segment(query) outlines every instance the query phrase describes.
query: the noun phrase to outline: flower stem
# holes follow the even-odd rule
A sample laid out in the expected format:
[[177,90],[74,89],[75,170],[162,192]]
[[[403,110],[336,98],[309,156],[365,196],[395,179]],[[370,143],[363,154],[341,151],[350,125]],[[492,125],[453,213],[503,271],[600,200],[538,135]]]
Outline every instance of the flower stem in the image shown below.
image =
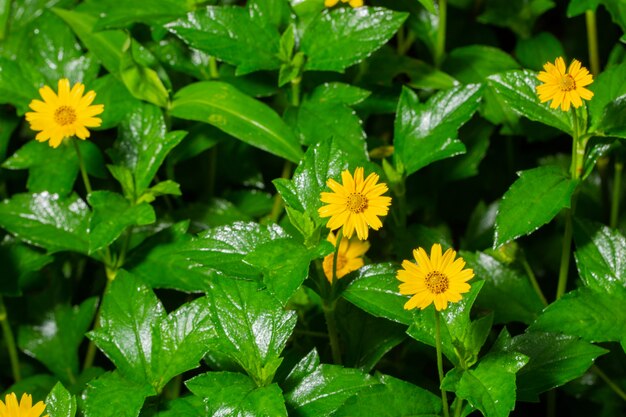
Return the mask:
[[444,417],[449,417],[449,411],[447,398],[446,391],[441,387],[444,376],[443,371],[442,351],[441,342],[440,316],[438,311],[435,310],[435,326],[436,334],[435,332],[436,342],[437,364],[439,380],[440,384],[441,394]]
[[619,216],[619,208],[621,193],[621,185],[623,166],[623,162],[616,160],[614,164],[614,178],[612,192],[611,210],[610,219],[610,228],[616,228],[618,224]]
[[547,306],[548,304],[547,300],[540,287],[536,279],[536,277],[525,256],[521,260],[522,265],[524,269],[528,276],[532,286],[544,306]]
[[591,370],[599,376],[615,393],[625,401],[626,401],[626,393],[600,369],[597,365],[592,365]]
[[[556,299],[559,299],[566,291],[570,260],[573,229],[572,219],[575,211],[576,201],[576,191],[571,197],[571,208],[566,210],[566,221],[561,256],[561,260],[557,288]],[[573,121],[573,127],[572,158],[570,168],[571,179],[576,180],[580,179],[582,172],[584,159],[585,147],[587,140],[586,138],[580,139],[579,134],[579,128],[578,117],[575,109],[572,109]]]
[[8,321],[8,316],[3,298],[0,294],[0,325],[1,325],[5,342],[9,356],[14,382],[17,382],[21,380],[20,366],[19,362],[18,353],[15,342],[15,339],[12,330]]
[[459,397],[457,403],[455,407],[454,417],[461,417],[463,408],[463,399]]
[[447,0],[438,0],[438,16],[439,16],[437,32],[437,39],[434,57],[435,65],[438,69],[443,62],[445,52],[446,34],[447,4]]
[[297,77],[293,79],[292,79],[290,83],[291,85],[291,105],[294,107],[298,107],[300,106],[301,84],[302,79],[301,77]]
[[87,194],[92,194],[92,189],[88,175],[86,171],[83,158],[81,153],[76,139],[72,138],[71,140],[74,146],[78,159],[81,173],[84,184]]
[[590,62],[591,71],[593,75],[598,75],[600,71],[600,64],[598,48],[598,42],[596,20],[595,12],[591,10],[587,10],[585,14],[587,31],[588,50]]
[[212,80],[213,79],[219,79],[219,73],[217,64],[217,60],[214,56],[210,56],[209,59],[209,74]]
[[323,309],[328,331],[328,334],[330,343],[333,362],[334,364],[341,365],[342,362],[339,341],[337,325],[335,315],[336,300],[330,301],[324,299],[323,305]]

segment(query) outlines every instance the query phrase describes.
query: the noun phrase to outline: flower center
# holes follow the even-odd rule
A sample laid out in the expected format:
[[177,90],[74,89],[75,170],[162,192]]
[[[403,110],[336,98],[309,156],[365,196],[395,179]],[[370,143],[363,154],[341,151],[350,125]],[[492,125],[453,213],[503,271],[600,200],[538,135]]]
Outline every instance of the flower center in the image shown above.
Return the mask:
[[449,282],[448,277],[444,274],[438,271],[432,271],[427,274],[425,280],[425,284],[429,291],[434,294],[439,294],[443,293],[448,290],[449,286]]
[[67,106],[59,106],[54,113],[53,119],[56,123],[62,126],[68,125],[74,123],[77,119],[75,110],[71,107]]
[[368,201],[366,197],[360,193],[349,193],[347,200],[347,207],[351,212],[356,213],[360,213],[366,210],[368,206]]
[[575,90],[576,88],[576,83],[574,79],[571,75],[567,74],[562,77],[562,78],[560,82],[560,87],[561,91],[565,92]]

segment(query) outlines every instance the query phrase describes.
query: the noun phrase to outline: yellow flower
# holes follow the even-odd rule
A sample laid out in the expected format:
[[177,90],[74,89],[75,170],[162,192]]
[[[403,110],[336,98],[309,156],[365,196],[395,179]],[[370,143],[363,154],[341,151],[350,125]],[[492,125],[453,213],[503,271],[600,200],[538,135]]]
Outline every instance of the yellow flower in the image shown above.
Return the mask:
[[397,272],[397,278],[403,282],[399,287],[401,295],[413,295],[403,307],[408,310],[418,307],[424,309],[434,302],[435,308],[439,311],[446,309],[448,302],[457,302],[461,300],[463,293],[470,291],[470,285],[466,282],[474,276],[473,269],[464,269],[465,261],[461,258],[454,260],[456,252],[449,248],[443,255],[441,245],[435,243],[431,249],[430,259],[422,247],[412,251],[417,264],[407,260],[402,261],[402,269]]
[[[357,8],[363,6],[363,0],[341,0],[342,3],[349,3],[350,7]],[[325,6],[328,7],[333,7],[340,1],[338,0],[325,0]]]
[[[4,402],[0,400],[0,417],[40,417],[46,406],[41,400],[33,406],[32,403],[32,399],[31,395],[24,393],[21,398],[19,405],[15,393],[11,393],[6,396]],[[48,417],[48,415],[43,416]]]
[[334,192],[321,192],[321,202],[329,204],[317,209],[321,218],[330,217],[327,227],[333,231],[343,226],[343,233],[347,238],[351,238],[355,230],[359,239],[368,240],[368,226],[377,231],[383,225],[378,217],[387,215],[391,201],[390,197],[382,196],[388,189],[387,185],[383,183],[377,184],[379,175],[372,173],[363,181],[363,168],[359,167],[355,169],[354,179],[348,170],[342,171],[342,185],[329,178],[326,185]]
[[[336,277],[339,279],[360,268],[364,265],[363,256],[368,250],[370,246],[368,241],[363,242],[354,238],[350,239],[342,237],[337,256]],[[323,268],[325,275],[330,283],[332,283],[334,252],[325,257],[323,261]],[[329,232],[327,240],[335,246],[337,237],[333,232]]]
[[39,132],[36,136],[36,140],[41,142],[49,140],[49,145],[55,148],[59,146],[63,139],[74,135],[83,140],[89,137],[90,133],[87,127],[97,127],[101,125],[101,118],[93,117],[103,112],[104,108],[103,104],[91,105],[96,95],[93,90],[83,95],[85,87],[82,83],[76,83],[70,91],[70,83],[68,79],[61,79],[58,83],[58,95],[47,85],[41,88],[39,92],[44,101],[33,99],[29,106],[35,112],[27,112],[25,116],[32,129]]
[[544,65],[545,71],[541,71],[537,78],[544,83],[536,87],[537,92],[542,103],[552,100],[550,107],[554,109],[560,105],[563,111],[568,111],[570,108],[570,103],[576,108],[582,106],[582,99],[589,100],[595,95],[589,89],[583,88],[593,82],[592,76],[586,68],[581,66],[581,64],[578,60],[574,59],[567,70],[564,61],[562,57],[558,57],[553,65],[550,61]]

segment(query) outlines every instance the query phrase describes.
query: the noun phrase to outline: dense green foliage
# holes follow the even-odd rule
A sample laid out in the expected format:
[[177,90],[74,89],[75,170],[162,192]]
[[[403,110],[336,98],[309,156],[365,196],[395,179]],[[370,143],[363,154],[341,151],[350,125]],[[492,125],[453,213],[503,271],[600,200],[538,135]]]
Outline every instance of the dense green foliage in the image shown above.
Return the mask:
[[[356,10],[342,2],[328,9],[322,0],[0,0],[0,324],[0,392],[31,393],[35,401],[45,401],[49,417],[324,416],[448,416],[439,389],[447,391],[451,415],[617,416],[626,414],[626,260],[625,215],[621,209],[626,109],[626,8],[624,0],[372,0]],[[334,249],[318,211],[327,180],[358,167],[379,174],[394,201],[380,231],[371,230],[365,266],[329,285],[321,263]],[[396,272],[417,246],[429,249],[435,243],[458,250],[474,273],[471,290],[437,316],[433,305],[423,310],[405,310]],[[105,109],[87,141],[69,137],[57,149],[37,141],[24,116],[43,84],[55,88],[60,78],[83,83]],[[567,113],[539,101],[537,72],[558,57],[577,58],[594,73],[593,99]],[[436,355],[439,333],[444,373],[439,380]]]

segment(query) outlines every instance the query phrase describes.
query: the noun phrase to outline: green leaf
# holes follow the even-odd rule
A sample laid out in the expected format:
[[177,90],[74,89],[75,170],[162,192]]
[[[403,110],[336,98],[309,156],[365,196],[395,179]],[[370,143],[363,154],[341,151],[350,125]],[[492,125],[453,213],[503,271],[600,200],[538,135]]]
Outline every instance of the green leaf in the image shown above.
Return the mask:
[[[518,69],[519,65],[510,55],[500,49],[494,47],[482,45],[472,45],[454,49],[448,54],[442,69],[464,84],[477,83],[483,82],[490,75],[504,71]],[[488,60],[484,59],[486,56],[490,56]]]
[[121,3],[116,0],[98,0],[97,7],[100,12],[100,17],[93,30],[98,31],[104,29],[127,27],[136,22],[144,23],[148,25],[159,25],[183,15],[190,10],[193,3],[188,1],[182,2],[175,0],[156,0],[143,4],[132,2],[127,2]]
[[251,280],[260,278],[261,274],[258,269],[241,261],[250,253],[254,251],[257,246],[273,240],[287,237],[285,232],[276,225],[264,226],[251,222],[237,222],[208,230],[195,238],[185,233],[186,227],[178,227],[161,232],[150,239],[130,256],[126,267],[132,272],[144,279],[146,283],[157,288],[172,288],[192,292],[205,292],[210,288],[213,281],[225,275]]
[[281,303],[272,296],[268,291],[260,290],[257,283],[233,278],[224,277],[215,280],[208,295],[211,301],[209,309],[218,336],[211,345],[211,351],[224,355],[236,363],[260,386],[266,386],[271,382],[278,367],[282,361],[280,355],[297,322],[294,311],[285,311]]
[[430,392],[415,385],[387,375],[378,374],[376,377],[382,385],[374,385],[366,388],[350,398],[331,416],[336,417],[348,417],[372,415],[380,417],[415,416],[440,416],[442,409],[441,399]]
[[484,12],[478,17],[478,21],[482,23],[487,23],[506,28],[513,31],[522,38],[526,38],[530,36],[536,19],[545,12],[555,7],[555,3],[551,0],[534,0],[509,2],[509,0],[487,0],[485,6]]
[[570,207],[571,197],[579,182],[569,179],[558,166],[544,166],[518,173],[519,177],[504,195],[498,209],[495,228],[494,248],[518,237],[531,233],[538,228],[552,220],[562,209]]
[[307,57],[305,70],[321,70],[342,72],[346,68],[359,62],[366,58],[386,43],[401,26],[408,15],[383,8],[371,7],[361,7],[356,9],[348,8],[337,8],[331,11],[326,10],[321,13],[306,27],[300,42],[300,49]]
[[209,6],[203,9],[190,13],[185,17],[166,25],[167,29],[179,37],[191,46],[206,52],[215,57],[237,67],[237,76],[260,70],[271,70],[278,69],[281,63],[278,58],[280,38],[277,28],[270,24],[258,10],[258,5],[253,4],[248,7],[224,6]]
[[568,5],[567,12],[567,17],[571,18],[576,16],[582,14],[588,10],[595,12],[596,8],[601,2],[601,0],[570,0]]
[[457,367],[448,373],[442,382],[442,388],[452,391],[459,397],[468,401],[470,405],[480,410],[485,417],[507,417],[515,406],[516,396],[515,374],[528,362],[528,357],[519,353],[493,353],[484,357],[474,369],[463,371]]
[[336,314],[339,330],[340,339],[342,343],[344,353],[343,358],[343,365],[347,367],[359,368],[365,372],[370,372],[377,364],[385,354],[398,345],[406,338],[406,326],[390,322],[385,319],[374,317],[349,303],[339,302],[336,309]]
[[248,96],[226,83],[215,81],[211,82],[199,82],[188,85],[176,93],[170,112],[173,116],[189,120],[199,121],[213,125],[227,133],[247,143],[293,162],[298,162],[302,156],[302,152],[296,136],[275,112],[266,105]]
[[[612,19],[615,24],[619,25],[623,32],[626,32],[626,5],[622,1],[618,0],[601,0],[602,4],[604,5],[611,15]],[[623,42],[626,40],[626,36],[622,36],[619,40]]]
[[104,296],[100,317],[100,327],[87,334],[116,366],[120,374],[125,378],[138,384],[150,384],[158,394],[171,378],[195,367],[207,351],[209,341],[213,339],[215,334],[209,316],[208,298],[201,298],[185,304],[166,318],[164,308],[151,290],[131,274],[120,270]]
[[96,78],[99,68],[98,62],[92,55],[83,53],[72,31],[63,20],[47,10],[36,22],[37,30],[30,34],[29,41],[30,60],[41,72],[47,85],[56,88],[59,79],[68,78],[72,84],[79,82],[85,83],[88,91],[90,81]]
[[59,381],[54,387],[45,400],[46,409],[46,413],[53,417],[74,417],[77,411],[76,398],[70,394]]
[[548,32],[541,32],[530,38],[519,39],[515,47],[515,55],[521,64],[525,67],[532,70],[539,71],[543,69],[543,65],[548,62],[554,62],[555,58],[561,56],[565,56],[565,51],[560,41],[552,34]]
[[349,398],[367,388],[379,384],[375,379],[359,370],[351,368],[346,368],[336,365],[321,364],[317,353],[314,349],[294,367],[282,385],[285,399],[290,416],[301,417],[327,416],[339,409]]
[[14,296],[20,295],[20,282],[24,282],[27,277],[54,261],[54,257],[45,254],[29,245],[23,244],[16,240],[4,238],[0,246],[0,265],[3,265],[3,278],[0,282],[0,294]]
[[18,345],[22,351],[41,362],[64,383],[71,383],[79,373],[79,361],[78,350],[84,338],[84,334],[91,326],[97,305],[97,298],[89,298],[79,306],[72,307],[63,305],[57,307],[45,315],[42,322],[34,326],[21,326],[18,337]]
[[489,86],[517,113],[533,121],[536,121],[556,128],[566,133],[571,135],[572,131],[572,125],[570,121],[570,112],[564,112],[559,108],[555,109],[551,109],[548,103],[540,103],[536,90],[536,86],[540,84],[537,78],[537,73],[527,70],[516,70],[490,76],[488,80]]
[[88,201],[93,209],[93,213],[90,220],[89,233],[89,252],[94,253],[108,246],[116,240],[124,231],[129,226],[139,226],[151,224],[156,221],[154,210],[148,203],[143,203],[136,205],[131,205],[128,200],[121,195],[110,191],[95,191],[88,195]]
[[519,270],[501,263],[491,256],[480,252],[473,254],[464,251],[461,255],[469,268],[473,269],[475,276],[486,280],[476,302],[478,306],[494,311],[496,323],[506,323],[514,321],[530,324],[536,319],[543,308],[542,302],[534,290],[526,274]]
[[145,202],[149,203],[155,200],[157,197],[167,195],[181,196],[180,184],[177,183],[171,180],[167,180],[158,183],[144,192],[144,194],[139,198],[138,203]]
[[96,102],[103,105],[106,110],[100,115],[102,122],[100,129],[108,129],[116,126],[130,114],[135,112],[135,109],[141,105],[140,101],[136,99],[129,93],[127,88],[116,78],[112,74],[107,74],[94,81],[90,86],[97,94]]
[[538,394],[562,385],[583,375],[589,367],[593,365],[595,359],[606,352],[606,350],[586,342],[582,341],[575,337],[551,333],[535,332],[531,331],[512,338],[508,337],[502,349],[511,353],[517,352],[527,356],[530,360],[517,374],[517,400],[539,402]]
[[148,385],[135,382],[126,379],[117,372],[107,372],[98,378],[89,382],[80,400],[81,409],[86,416],[95,417],[137,417],[143,405],[145,398],[155,394],[154,390]]
[[134,55],[135,48],[132,47],[135,41],[130,38],[130,44],[124,49],[120,64],[119,73],[119,77],[132,95],[136,98],[152,103],[162,108],[169,108],[169,93],[155,70],[146,66],[140,65]]
[[43,192],[32,194],[14,194],[11,199],[3,201],[0,205],[0,226],[24,241],[44,248],[51,252],[56,252],[66,250],[74,251],[86,254],[88,250],[88,240],[87,242],[89,210],[86,204],[77,196],[62,197],[57,194]]
[[29,65],[24,60],[14,61],[0,56],[0,103],[6,103],[14,105],[18,110],[18,114],[23,114],[30,110],[28,106],[31,100],[39,97],[38,89],[43,83],[43,79],[33,66]]
[[397,167],[400,162],[406,169],[407,175],[411,174],[433,162],[465,152],[465,147],[458,139],[458,129],[469,120],[477,109],[482,95],[482,85],[468,85],[455,87],[445,91],[441,91],[432,96],[426,103],[421,104],[416,94],[407,88],[403,89],[398,106],[394,129],[394,158]]
[[358,270],[354,279],[342,294],[345,299],[358,307],[374,316],[388,319],[408,326],[412,323],[413,315],[412,311],[404,310],[403,305],[408,301],[407,297],[400,295],[399,288],[400,281],[396,279],[397,265],[390,264],[374,264],[365,266]]
[[309,250],[302,244],[291,238],[286,238],[274,240],[259,245],[242,260],[263,272],[263,282],[271,292],[284,306],[308,275],[310,261],[318,257],[318,252]]
[[600,74],[589,87],[594,93],[594,98],[588,102],[589,114],[591,120],[589,130],[593,132],[597,131],[605,135],[614,135],[620,137],[626,137],[622,126],[625,110],[624,95],[626,95],[626,63],[622,63],[608,68]]
[[576,247],[575,258],[581,278],[586,286],[593,290],[610,293],[626,287],[626,240],[623,235],[616,230],[605,226],[576,218],[574,232]]
[[590,342],[614,341],[619,342],[623,341],[626,334],[626,312],[623,307],[626,300],[626,289],[614,289],[612,293],[597,292],[587,288],[582,288],[568,293],[547,307],[542,314],[531,327],[532,330],[563,333],[580,337]]
[[245,375],[231,372],[209,372],[195,377],[185,382],[190,391],[194,394],[205,399],[208,406],[208,413],[213,416],[226,415],[248,416],[259,415],[276,417],[287,416],[287,412],[280,387],[274,384],[258,388],[254,381]]
[[140,197],[149,186],[169,152],[182,141],[187,132],[182,131],[167,132],[167,130],[162,112],[158,107],[144,103],[124,119],[120,127],[119,137],[111,151],[111,155],[115,164],[126,167],[133,172],[135,181],[134,192],[135,199]]

